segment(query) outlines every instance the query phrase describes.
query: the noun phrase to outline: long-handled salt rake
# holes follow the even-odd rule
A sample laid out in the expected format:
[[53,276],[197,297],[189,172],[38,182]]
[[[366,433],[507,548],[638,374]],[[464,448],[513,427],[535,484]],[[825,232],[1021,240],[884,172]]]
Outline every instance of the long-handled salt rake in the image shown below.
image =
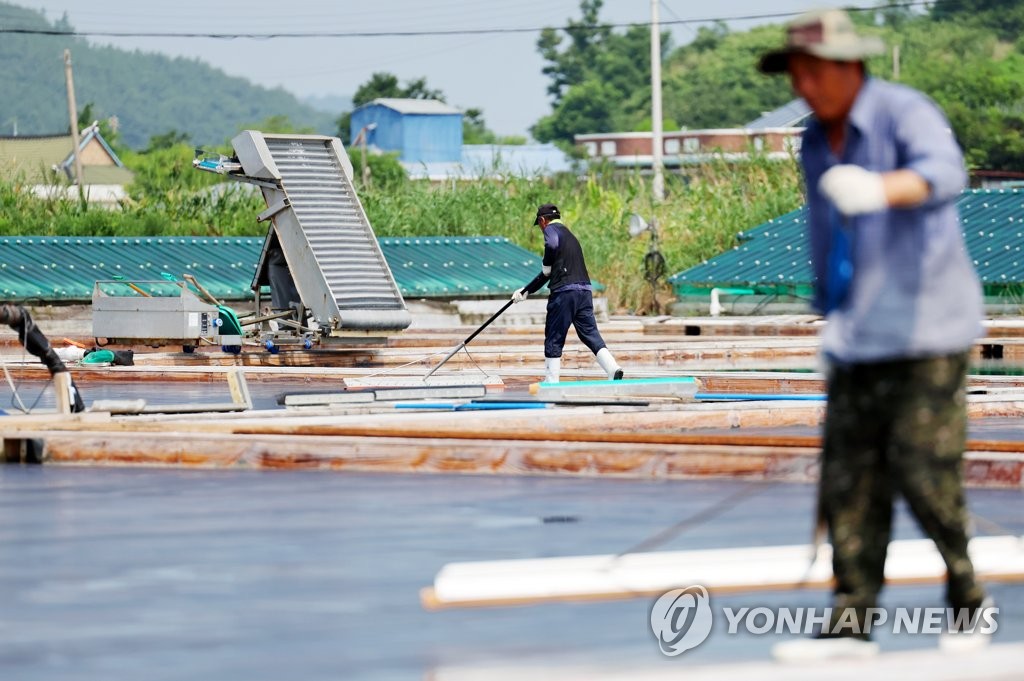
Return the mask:
[[456,354],[465,347],[479,334],[496,319],[515,302],[511,299],[470,335],[457,346],[439,363],[435,366],[424,376],[423,381],[425,381]]

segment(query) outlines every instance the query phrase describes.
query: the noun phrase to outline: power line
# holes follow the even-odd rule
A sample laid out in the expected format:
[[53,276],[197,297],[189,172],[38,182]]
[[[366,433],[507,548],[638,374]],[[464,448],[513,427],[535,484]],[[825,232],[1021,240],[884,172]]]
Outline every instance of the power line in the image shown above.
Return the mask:
[[[72,30],[15,28],[0,27],[0,34],[40,35],[70,37],[141,38],[196,38],[229,40],[238,39],[255,39],[262,40],[296,38],[361,38],[453,36],[536,33],[551,27],[494,28],[400,31],[340,31],[252,32],[191,32]],[[785,18],[800,15],[803,11],[793,11],[710,18],[680,19],[658,22],[663,26],[700,24],[717,22],[750,21]],[[874,12],[889,9],[906,9],[933,4],[925,0],[918,0],[871,7],[848,7],[846,11],[859,12]],[[620,28],[649,27],[651,22],[630,22],[626,23],[601,23],[593,27],[573,26],[562,26],[555,30],[567,31],[582,28]]]

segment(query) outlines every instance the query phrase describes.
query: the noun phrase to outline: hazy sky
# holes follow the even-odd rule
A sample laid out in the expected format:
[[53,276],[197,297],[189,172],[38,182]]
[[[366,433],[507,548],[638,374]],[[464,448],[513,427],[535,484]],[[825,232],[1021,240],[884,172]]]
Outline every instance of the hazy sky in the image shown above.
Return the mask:
[[[229,73],[268,87],[281,86],[299,96],[316,95],[349,96],[377,70],[396,74],[402,83],[425,76],[429,87],[443,91],[449,103],[460,108],[481,107],[488,127],[502,135],[525,135],[529,126],[551,109],[536,43],[542,26],[558,27],[580,16],[579,0],[179,0],[157,3],[144,0],[11,0],[17,4],[44,11],[51,21],[66,13],[77,31],[208,33],[335,33],[537,29],[497,34],[455,34],[431,36],[317,37],[260,39],[246,38],[225,39],[174,37],[119,38],[88,36],[89,42],[198,58]],[[744,16],[780,14],[777,19],[759,19],[781,24],[793,13],[829,5],[819,0],[722,0],[706,3],[665,0],[658,5],[661,21],[728,19]],[[650,0],[605,0],[600,17],[613,24],[650,22]],[[696,33],[699,23],[666,25],[676,45],[688,42]],[[755,21],[729,22],[733,28],[747,28]]]

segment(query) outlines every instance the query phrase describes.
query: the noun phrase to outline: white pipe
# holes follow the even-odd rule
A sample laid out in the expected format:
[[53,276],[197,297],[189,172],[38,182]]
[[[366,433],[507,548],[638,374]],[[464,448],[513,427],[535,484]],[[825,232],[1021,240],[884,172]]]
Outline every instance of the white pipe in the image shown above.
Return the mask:
[[658,11],[659,0],[651,0],[651,13],[652,17],[651,32],[651,75],[652,97],[652,139],[653,201],[658,202],[664,201],[663,152],[662,93],[660,26]]
[[720,301],[720,294],[721,290],[718,288],[712,288],[710,294],[711,301],[709,310],[710,316],[715,317],[719,316],[723,311],[723,307]]

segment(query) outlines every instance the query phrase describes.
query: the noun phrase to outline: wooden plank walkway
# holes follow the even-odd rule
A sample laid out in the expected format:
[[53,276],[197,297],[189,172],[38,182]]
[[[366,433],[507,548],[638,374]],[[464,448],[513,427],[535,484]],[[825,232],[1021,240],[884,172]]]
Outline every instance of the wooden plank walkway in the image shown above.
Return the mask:
[[[540,410],[471,412],[434,411],[407,413],[386,405],[244,412],[237,414],[111,416],[101,412],[61,417],[44,414],[0,417],[0,432],[8,461],[26,457],[25,443],[44,442],[46,458],[52,463],[102,465],[155,465],[210,468],[229,467],[416,472],[460,472],[517,475],[558,475],[677,479],[711,477],[804,481],[816,479],[819,437],[764,434],[784,426],[814,427],[822,420],[824,404],[797,402],[743,402],[734,404],[696,403],[650,409],[630,407],[557,407]],[[966,480],[971,486],[1019,488],[1024,484],[1024,441],[973,439],[965,463]],[[1002,411],[1024,416],[1024,404],[1017,402],[987,402]],[[719,428],[725,433],[691,432]],[[744,428],[760,431],[745,435]]]
[[[288,411],[253,411],[234,415],[138,416],[85,415],[72,417],[8,416],[0,420],[0,437],[5,441],[5,458],[19,460],[29,455],[24,442],[40,440],[51,462],[409,471],[459,471],[516,474],[602,475],[665,478],[709,476],[812,480],[816,472],[817,437],[773,437],[753,430],[792,427],[814,428],[822,422],[825,403],[812,401],[687,402],[658,397],[645,406],[555,407],[540,410],[453,414],[448,408],[414,414],[388,403],[367,403]],[[744,364],[813,366],[818,340],[804,332],[821,328],[815,317],[792,316],[767,318],[614,320],[602,328],[631,378],[697,377],[704,393],[807,396],[825,391],[820,375],[806,371],[720,370]],[[71,367],[89,403],[89,386],[103,385],[107,395],[119,385],[206,383],[215,391],[227,372],[244,365],[247,381],[260,384],[264,394],[278,384],[289,391],[304,380],[311,389],[344,389],[346,383],[398,379],[416,383],[463,337],[466,329],[415,330],[396,336],[383,347],[364,345],[308,352],[247,352],[239,356],[215,352],[138,352],[135,367]],[[502,328],[500,333],[482,334],[471,354],[459,353],[435,376],[446,381],[496,376],[488,395],[513,397],[542,376],[541,329],[532,326]],[[973,439],[965,468],[971,485],[1021,487],[1023,446],[1012,440]],[[1024,376],[971,376],[970,418],[1024,419]],[[1007,319],[989,322],[994,336],[975,346],[975,356],[995,353],[988,341],[998,340],[1007,357],[1024,347],[1024,321]],[[601,374],[588,350],[572,338],[563,359],[563,379],[594,379]],[[41,381],[47,378],[43,366],[11,352],[2,357],[15,381]],[[728,436],[692,433],[704,429],[728,430]]]

